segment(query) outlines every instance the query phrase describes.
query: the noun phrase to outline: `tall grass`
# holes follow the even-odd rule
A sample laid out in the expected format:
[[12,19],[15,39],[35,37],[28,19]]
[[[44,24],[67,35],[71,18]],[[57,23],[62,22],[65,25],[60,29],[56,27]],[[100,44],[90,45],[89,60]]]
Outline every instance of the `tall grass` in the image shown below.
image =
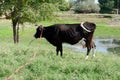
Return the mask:
[[[97,57],[93,59],[91,57],[87,60],[84,59],[85,55],[86,54],[71,51],[70,49],[64,48],[64,56],[62,59],[60,56],[56,56],[55,52],[55,48],[47,43],[47,42],[42,40],[40,43],[45,44],[38,47],[40,47],[38,51],[37,50],[37,55],[35,59],[22,69],[12,77],[12,80],[119,80],[120,78],[120,71],[119,66],[120,68],[120,64],[119,60],[120,60],[119,56],[114,55],[110,54],[109,55],[107,54],[97,53]],[[36,51],[36,46],[34,45],[32,45],[28,47],[26,45],[22,44],[16,45],[9,43],[1,43],[0,46],[0,79],[4,80],[4,79],[10,75],[20,66],[27,62]],[[28,48],[29,48],[26,54],[24,51]],[[37,45],[39,43],[33,43]]]

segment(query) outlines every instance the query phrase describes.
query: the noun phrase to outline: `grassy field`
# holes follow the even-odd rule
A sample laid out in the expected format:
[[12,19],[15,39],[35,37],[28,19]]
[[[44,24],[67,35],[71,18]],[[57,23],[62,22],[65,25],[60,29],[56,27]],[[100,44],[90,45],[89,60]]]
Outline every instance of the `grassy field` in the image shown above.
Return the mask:
[[[35,29],[36,27],[32,24],[26,24],[24,30],[20,29],[20,43],[16,45],[14,43],[13,45],[12,36],[12,31],[11,22],[8,20],[0,20],[0,80],[4,80],[8,78],[7,77],[11,78],[11,80],[120,80],[120,56],[115,55],[111,54],[96,53],[96,57],[93,59],[90,54],[89,60],[85,60],[85,53],[83,53],[75,52],[65,47],[64,46],[64,51],[63,58],[59,57],[61,56],[56,56],[55,47],[50,44],[44,39],[38,40],[40,39],[33,41],[31,45],[28,45],[29,43],[33,38],[34,32],[35,34]],[[90,16],[89,18],[87,14],[88,20],[91,18],[92,20],[96,21],[95,23],[97,24],[97,28],[95,32],[95,38],[119,38],[120,36],[120,26],[114,27],[113,25],[112,27],[108,26],[109,19],[104,20],[104,18],[100,19],[95,17],[92,15],[93,17]],[[64,17],[65,21],[59,20],[61,21],[51,22],[41,22],[44,26],[56,23],[77,23],[81,21],[83,21],[81,19],[77,20],[78,16],[76,13],[75,17],[70,20],[68,18],[69,16],[65,18]],[[20,67],[25,64],[28,63],[24,67],[17,71],[16,69],[20,68]],[[102,24],[102,20],[106,21]],[[62,15],[60,18],[62,19]],[[82,15],[79,16],[83,17]],[[84,22],[85,17],[83,20]],[[94,17],[95,19],[92,19]],[[11,77],[8,76],[12,75],[11,76]]]

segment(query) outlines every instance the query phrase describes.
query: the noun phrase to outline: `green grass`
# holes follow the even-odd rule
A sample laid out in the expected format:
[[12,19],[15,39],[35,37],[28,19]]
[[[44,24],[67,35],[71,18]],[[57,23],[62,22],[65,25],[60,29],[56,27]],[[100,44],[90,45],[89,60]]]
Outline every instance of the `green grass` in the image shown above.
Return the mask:
[[[63,58],[59,57],[61,56],[56,56],[55,47],[50,44],[44,39],[39,40],[39,39],[36,40],[32,42],[32,44],[28,46],[29,42],[33,39],[33,36],[35,32],[35,28],[34,25],[25,24],[28,25],[23,29],[25,30],[20,29],[20,43],[16,45],[14,43],[13,45],[12,34],[12,29],[11,24],[9,20],[0,20],[0,80],[4,80],[9,76],[14,73],[15,70],[20,66],[24,64],[32,57],[35,52],[37,55],[34,60],[29,63],[28,65],[23,68],[17,73],[16,73],[12,76],[11,80],[120,80],[120,57],[116,55],[110,54],[96,53],[96,57],[94,58],[95,59],[91,58],[92,53],[87,61],[86,59],[85,61],[85,54],[83,53],[75,52],[65,47],[64,48],[63,53],[64,51]],[[107,38],[105,37],[111,38],[115,37],[115,38],[120,36],[120,28],[118,27],[110,27],[106,24],[104,24],[108,22],[104,22],[102,25],[101,22],[98,22],[97,24],[97,28],[95,32],[95,38],[97,37]],[[80,21],[75,21],[76,19],[75,17],[74,19],[66,21],[62,21],[50,22],[41,22],[42,24],[46,26],[49,25],[56,23],[77,23]],[[89,17],[89,19],[91,18],[93,17]],[[68,18],[64,20],[66,20],[69,18],[65,17]],[[39,49],[36,48],[39,47]],[[26,51],[27,49],[27,53]]]
[[[119,80],[120,78],[120,71],[119,66],[120,68],[120,64],[119,60],[120,60],[119,56],[114,55],[110,54],[105,54],[97,53],[96,55],[97,57],[93,59],[91,57],[87,60],[84,59],[85,55],[86,54],[74,52],[69,49],[65,48],[64,49],[64,56],[62,59],[60,56],[56,56],[55,52],[55,48],[49,44],[43,39],[40,42],[39,50],[37,50],[37,55],[35,59],[17,73],[12,77],[12,80],[75,80],[97,80]],[[13,73],[18,67],[22,65],[30,59],[32,55],[36,52],[36,46],[38,43],[35,45],[27,46],[23,44],[15,45],[11,43],[0,43],[0,79],[4,80],[7,77]],[[26,50],[28,49],[27,53],[24,53],[25,49]]]
[[104,24],[97,24],[96,27],[97,25],[96,29],[95,34],[96,37],[101,38],[120,38],[120,27],[110,27]]

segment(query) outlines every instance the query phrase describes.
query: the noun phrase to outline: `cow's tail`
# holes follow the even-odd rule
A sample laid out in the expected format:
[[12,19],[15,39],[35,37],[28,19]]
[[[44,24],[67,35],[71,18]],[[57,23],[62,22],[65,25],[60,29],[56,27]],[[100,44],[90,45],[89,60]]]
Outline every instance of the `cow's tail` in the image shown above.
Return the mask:
[[[85,23],[81,23],[81,27],[84,29],[84,33],[88,33],[89,34],[90,32],[91,35],[89,39],[89,40],[91,44],[90,44],[92,49],[93,47],[95,50],[96,46],[94,40],[94,32],[96,28],[96,24],[88,22],[83,22]],[[84,49],[86,46],[86,44],[82,44],[83,46]],[[82,40],[85,42],[86,42],[86,39]]]
[[94,32],[96,28],[96,24],[92,23],[90,23],[90,29],[93,33]]
[[93,32],[91,45],[92,48],[96,48],[96,46],[94,40],[94,32],[96,28],[96,24],[92,23],[90,23],[92,27],[91,29],[93,29],[91,31]]

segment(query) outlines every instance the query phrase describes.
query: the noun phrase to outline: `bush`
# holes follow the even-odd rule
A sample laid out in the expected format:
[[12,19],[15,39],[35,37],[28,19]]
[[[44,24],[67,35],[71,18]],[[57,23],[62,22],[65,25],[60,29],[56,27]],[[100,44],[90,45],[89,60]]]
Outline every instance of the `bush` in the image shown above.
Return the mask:
[[42,20],[54,20],[55,18],[54,12],[59,10],[57,6],[52,4],[53,3],[44,3],[40,5],[39,8],[39,12],[40,16],[39,19]]
[[101,13],[107,13],[111,14],[113,10],[105,7],[101,7],[100,12]]
[[66,11],[70,9],[69,3],[65,2],[61,3],[63,4],[59,4],[59,9],[62,11]]
[[112,13],[112,11],[114,7],[114,1],[116,0],[98,0],[99,4],[101,9],[100,8],[100,13]]
[[76,4],[75,7],[74,11],[77,13],[98,13],[100,9],[100,8],[97,4],[88,2],[80,2]]

